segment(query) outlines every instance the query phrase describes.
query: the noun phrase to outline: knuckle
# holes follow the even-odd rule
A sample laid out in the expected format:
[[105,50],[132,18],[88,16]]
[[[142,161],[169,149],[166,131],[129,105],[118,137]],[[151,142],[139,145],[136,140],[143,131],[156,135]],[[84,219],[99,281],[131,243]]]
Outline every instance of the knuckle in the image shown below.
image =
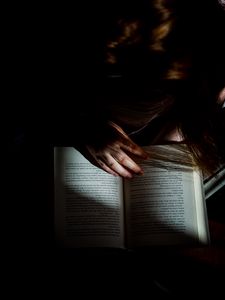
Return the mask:
[[109,165],[110,167],[114,167],[115,165],[115,163],[114,162],[110,162]]
[[105,164],[100,160],[98,160],[99,165],[103,168],[105,167]]
[[111,143],[110,148],[112,150],[119,150],[120,148],[120,142],[119,141],[115,141]]
[[123,163],[124,162],[126,158],[124,157],[125,156],[120,153],[117,153],[116,157],[115,158],[118,162]]

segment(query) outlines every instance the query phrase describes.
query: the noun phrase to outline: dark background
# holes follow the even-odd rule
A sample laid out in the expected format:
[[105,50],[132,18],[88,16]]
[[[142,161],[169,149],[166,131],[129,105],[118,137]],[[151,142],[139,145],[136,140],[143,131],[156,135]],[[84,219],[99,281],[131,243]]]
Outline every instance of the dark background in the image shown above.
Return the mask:
[[[95,87],[93,76],[97,70],[92,58],[98,51],[95,41],[100,39],[98,28],[102,22],[93,22],[99,15],[104,19],[95,3],[95,10],[99,14],[93,14],[93,8],[85,3],[77,8],[64,5],[39,3],[33,4],[12,4],[4,9],[4,38],[3,49],[4,71],[2,108],[3,130],[6,135],[6,144],[7,156],[3,155],[2,165],[6,165],[5,176],[6,182],[3,187],[6,192],[2,198],[2,262],[5,286],[8,293],[16,291],[25,295],[35,294],[62,295],[66,296],[70,293],[77,294],[78,289],[84,294],[103,296],[105,291],[118,297],[119,286],[123,288],[123,293],[142,295],[181,295],[208,294],[217,295],[224,293],[223,284],[225,261],[225,227],[224,208],[225,192],[224,188],[206,201],[209,216],[212,245],[206,249],[168,250],[164,249],[142,253],[126,253],[78,252],[70,251],[62,252],[57,249],[54,242],[53,191],[53,149],[52,130],[67,119],[66,111],[60,110],[62,99],[76,113],[83,98],[91,102],[91,88],[87,91],[86,86]],[[100,61],[97,67],[101,66]]]

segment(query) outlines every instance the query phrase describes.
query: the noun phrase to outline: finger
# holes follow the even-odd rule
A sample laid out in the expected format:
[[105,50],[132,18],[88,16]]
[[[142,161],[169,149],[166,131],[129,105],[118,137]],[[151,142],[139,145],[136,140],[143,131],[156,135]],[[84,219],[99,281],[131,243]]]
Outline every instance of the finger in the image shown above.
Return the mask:
[[120,137],[120,145],[121,149],[123,146],[123,149],[136,155],[139,156],[144,159],[146,159],[150,156],[145,151],[131,140],[128,135],[124,132],[122,128],[113,122],[111,120],[109,123],[111,127],[112,127],[119,133]]
[[118,174],[109,167],[101,160],[98,159],[97,161],[99,166],[101,166],[99,167],[108,173],[114,176],[118,177],[120,175]]
[[144,173],[140,166],[133,161],[129,156],[120,149],[120,151],[118,152],[114,152],[116,153],[112,155],[115,160],[120,164],[130,170],[134,173],[138,174],[142,174]]
[[121,165],[120,164],[116,159],[109,154],[107,153],[105,156],[105,161],[104,161],[107,166],[115,172],[121,176],[127,178],[132,178],[132,174]]
[[86,155],[86,156],[91,163],[96,166],[102,169],[108,173],[115,176],[119,176],[120,175],[115,172],[105,164],[102,160],[102,159],[95,155],[95,153],[93,149],[91,148],[93,147],[87,146],[88,151],[88,155]]
[[111,121],[108,122],[110,126],[116,130],[116,131],[120,133],[120,135],[124,136],[125,137],[129,137],[127,135],[120,126],[115,123]]
[[125,150],[131,153],[144,159],[150,158],[149,157],[149,156],[147,152],[145,151],[139,146],[132,141],[133,140],[127,139],[122,139],[124,140],[120,142],[120,145],[121,149]]

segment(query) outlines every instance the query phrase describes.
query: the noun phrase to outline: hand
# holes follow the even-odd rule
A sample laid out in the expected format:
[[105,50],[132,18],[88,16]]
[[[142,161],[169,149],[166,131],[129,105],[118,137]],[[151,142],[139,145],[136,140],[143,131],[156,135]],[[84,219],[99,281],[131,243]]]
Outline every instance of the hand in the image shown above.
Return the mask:
[[84,156],[92,163],[97,166],[101,168],[105,171],[115,176],[121,176],[125,178],[132,178],[132,174],[143,174],[143,170],[141,168],[129,155],[134,156],[141,158],[146,159],[148,158],[148,154],[140,147],[134,143],[122,129],[116,124],[110,121],[105,128],[92,139],[92,143],[88,143],[81,151]]

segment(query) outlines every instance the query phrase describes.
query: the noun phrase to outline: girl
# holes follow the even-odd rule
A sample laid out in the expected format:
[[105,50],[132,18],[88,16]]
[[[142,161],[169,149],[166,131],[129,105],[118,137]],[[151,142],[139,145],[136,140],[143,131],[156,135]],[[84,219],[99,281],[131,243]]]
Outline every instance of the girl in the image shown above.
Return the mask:
[[[101,64],[101,88],[98,92],[97,100],[89,112],[81,113],[81,118],[85,117],[88,121],[79,140],[77,147],[90,161],[110,174],[131,178],[135,174],[142,174],[143,170],[135,161],[135,157],[146,159],[150,156],[140,146],[158,143],[181,142],[186,144],[196,164],[205,171],[211,171],[225,159],[224,140],[225,120],[224,115],[225,83],[224,50],[222,43],[225,16],[224,12],[216,1],[212,0],[202,1],[175,1],[154,0],[152,1],[140,1],[134,5],[129,1],[125,1],[117,7],[115,3],[110,25],[107,33],[109,37],[104,39],[104,60]],[[167,159],[166,152],[163,159]]]

